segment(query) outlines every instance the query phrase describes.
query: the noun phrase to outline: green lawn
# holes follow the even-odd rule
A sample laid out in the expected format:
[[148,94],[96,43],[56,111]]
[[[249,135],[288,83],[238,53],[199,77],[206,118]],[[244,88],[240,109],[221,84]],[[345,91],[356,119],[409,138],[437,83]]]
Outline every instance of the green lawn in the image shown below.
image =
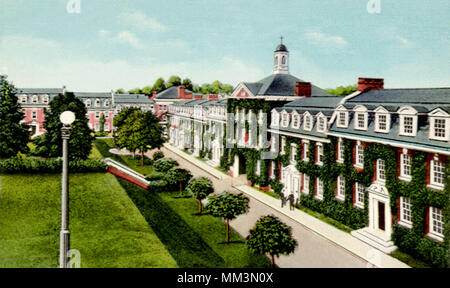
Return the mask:
[[268,267],[270,263],[267,258],[259,255],[254,255],[247,250],[244,239],[232,230],[230,236],[232,243],[228,245],[225,243],[225,226],[222,221],[209,215],[197,216],[197,204],[194,198],[177,198],[178,192],[156,194],[142,189],[123,180],[119,180],[121,184],[147,221],[176,261],[180,267],[208,267],[212,268],[225,267],[239,268],[244,267]]
[[[114,176],[103,173],[92,173],[88,174],[70,174],[70,218],[71,248],[79,250],[81,254],[81,267],[177,267],[176,263],[129,198]],[[60,175],[1,175],[0,219],[0,267],[58,267],[60,216]]]

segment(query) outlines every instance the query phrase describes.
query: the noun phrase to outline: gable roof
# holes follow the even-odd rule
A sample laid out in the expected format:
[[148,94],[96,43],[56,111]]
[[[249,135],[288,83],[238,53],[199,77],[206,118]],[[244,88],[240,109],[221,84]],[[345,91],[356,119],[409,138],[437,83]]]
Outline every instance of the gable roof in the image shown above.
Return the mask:
[[[160,92],[156,95],[155,99],[177,99],[179,98],[178,93],[178,86],[172,86]],[[188,89],[185,89],[185,93],[192,93],[193,96],[198,95]]]

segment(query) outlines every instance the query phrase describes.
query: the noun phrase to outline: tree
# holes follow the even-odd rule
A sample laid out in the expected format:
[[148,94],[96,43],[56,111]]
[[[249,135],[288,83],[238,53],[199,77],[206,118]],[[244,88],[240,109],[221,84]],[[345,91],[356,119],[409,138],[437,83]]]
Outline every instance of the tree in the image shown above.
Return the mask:
[[150,95],[152,94],[152,87],[150,86],[144,86],[146,87],[142,88],[141,92],[143,93],[141,94]]
[[102,133],[104,132],[105,117],[104,113],[102,113],[100,114],[99,125],[99,132]]
[[189,91],[193,91],[193,85],[192,81],[188,78],[186,78],[182,81],[182,85],[186,87],[186,89],[191,90]]
[[223,84],[221,88],[221,92],[225,94],[230,94],[233,90],[233,86],[232,86],[229,84]]
[[124,94],[125,93],[124,89],[118,89],[114,92],[117,94]]
[[229,221],[234,219],[238,216],[247,212],[249,207],[249,199],[242,194],[234,194],[227,192],[221,194],[210,196],[208,199],[208,203],[206,209],[215,217],[223,218],[225,220],[226,230],[226,241],[228,245],[230,243],[229,230]]
[[131,94],[140,94],[141,93],[141,89],[139,88],[134,88],[136,89],[129,90],[128,93]]
[[62,154],[62,143],[61,132],[62,124],[59,118],[62,112],[67,110],[72,111],[75,115],[75,121],[72,123],[69,144],[69,160],[80,159],[87,159],[91,151],[94,138],[91,134],[91,130],[88,125],[88,120],[86,116],[87,112],[84,103],[71,92],[67,92],[64,94],[60,94],[54,98],[49,104],[49,109],[44,112],[45,121],[43,127],[47,132],[33,141],[36,145],[35,154],[40,156],[49,157],[60,157]]
[[356,91],[357,90],[357,86],[355,85],[349,85],[345,87],[341,86],[340,86],[334,89],[326,89],[327,92],[333,95],[338,96],[345,96],[350,94]]
[[22,111],[16,95],[16,90],[13,85],[8,82],[6,76],[0,75],[0,131],[0,158],[7,158],[16,156],[18,152],[28,153],[29,149],[27,145],[29,141],[29,126],[23,123],[19,123],[24,119],[25,114]]
[[211,91],[212,89],[210,84],[204,83],[206,84],[203,84],[200,88],[200,92],[203,94],[207,94],[211,93]]
[[210,194],[214,192],[214,188],[212,183],[211,180],[205,177],[202,177],[191,180],[188,184],[186,190],[196,198],[198,202],[198,206],[199,214],[200,216],[202,213],[202,203],[201,201],[207,197]]
[[279,256],[280,254],[287,255],[293,253],[298,244],[296,240],[292,236],[291,228],[283,223],[276,217],[272,215],[268,215],[260,218],[250,232],[246,239],[248,249],[254,253],[262,255],[267,254],[271,255],[272,268],[275,264],[274,256]]
[[163,78],[158,78],[155,82],[153,86],[152,87],[152,91],[158,92],[157,93],[162,91],[166,88],[165,86],[165,82]]
[[166,84],[166,88],[172,87],[173,86],[177,86],[181,85],[181,78],[178,76],[175,75],[170,77]]
[[178,164],[175,160],[162,158],[158,158],[160,159],[155,160],[153,164],[153,167],[156,171],[161,172],[166,172],[172,168],[178,165]]
[[120,148],[125,148],[129,151],[134,153],[137,149],[141,154],[142,166],[144,166],[144,154],[149,150],[161,147],[165,140],[162,135],[162,128],[159,123],[159,118],[149,111],[144,113],[140,109],[134,108],[129,108],[121,111],[114,119],[114,125],[116,129],[114,136],[115,144]]
[[213,82],[210,86],[209,94],[210,93],[219,94],[221,92],[222,88],[222,83],[219,81],[217,80]]
[[172,167],[167,173],[165,177],[165,179],[170,186],[175,187],[178,185],[180,190],[180,195],[182,195],[183,187],[187,186],[186,185],[192,177],[192,174],[188,170],[178,167]]

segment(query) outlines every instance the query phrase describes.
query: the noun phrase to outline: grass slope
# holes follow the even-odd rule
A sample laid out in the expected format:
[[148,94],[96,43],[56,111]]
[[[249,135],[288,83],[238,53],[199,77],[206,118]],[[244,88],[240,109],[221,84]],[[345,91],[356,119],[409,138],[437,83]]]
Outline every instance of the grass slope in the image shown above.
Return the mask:
[[147,221],[171,254],[175,259],[180,267],[208,267],[212,268],[225,267],[239,268],[244,267],[269,267],[269,260],[262,256],[254,255],[247,250],[244,240],[235,231],[230,231],[230,238],[233,243],[229,245],[225,244],[225,226],[222,221],[209,215],[196,216],[197,207],[196,201],[191,198],[174,198],[179,192],[157,194],[145,190],[120,179],[119,181]]
[[[70,175],[70,218],[71,248],[79,250],[81,254],[81,267],[177,267],[176,263],[165,248],[113,176],[108,174],[100,173]],[[0,267],[58,267],[60,216],[60,175],[41,175],[7,175],[1,177],[0,214]]]

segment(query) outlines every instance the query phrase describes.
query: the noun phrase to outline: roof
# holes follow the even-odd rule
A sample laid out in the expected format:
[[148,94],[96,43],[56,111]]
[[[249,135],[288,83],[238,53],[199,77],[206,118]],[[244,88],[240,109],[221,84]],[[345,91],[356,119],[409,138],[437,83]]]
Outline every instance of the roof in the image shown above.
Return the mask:
[[[301,82],[306,83],[306,82],[296,77],[289,74],[273,74],[257,82],[251,83],[242,83],[256,96],[296,96],[296,83]],[[314,85],[311,85],[311,96],[333,96],[321,88]]]
[[[160,92],[156,95],[155,99],[177,99],[179,98],[178,93],[178,86],[172,86]],[[185,89],[186,94],[187,93],[192,93],[194,96],[194,93],[188,89]],[[195,95],[197,95],[196,93]]]
[[18,94],[57,94],[62,93],[62,88],[16,88]]
[[124,104],[122,103],[129,104],[151,104],[155,102],[151,100],[150,100],[148,96],[143,94],[115,94],[114,99],[115,104]]
[[276,47],[275,52],[284,51],[288,52],[287,48],[284,44],[280,44]]

